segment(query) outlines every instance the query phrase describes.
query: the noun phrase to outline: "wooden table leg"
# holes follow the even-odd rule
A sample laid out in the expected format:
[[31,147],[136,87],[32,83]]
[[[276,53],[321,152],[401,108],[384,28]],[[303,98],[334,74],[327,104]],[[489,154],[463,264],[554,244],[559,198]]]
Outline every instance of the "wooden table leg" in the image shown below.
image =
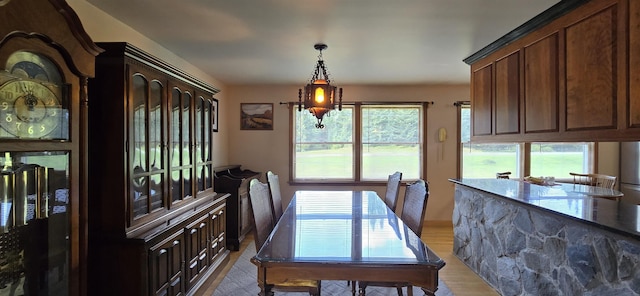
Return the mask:
[[272,290],[272,285],[266,285],[262,283],[259,284],[261,290],[258,295],[261,296],[273,296],[274,294]]
[[[421,288],[425,294],[426,295],[431,296],[435,296],[435,289],[433,292],[424,288]],[[436,289],[437,291],[437,288]]]

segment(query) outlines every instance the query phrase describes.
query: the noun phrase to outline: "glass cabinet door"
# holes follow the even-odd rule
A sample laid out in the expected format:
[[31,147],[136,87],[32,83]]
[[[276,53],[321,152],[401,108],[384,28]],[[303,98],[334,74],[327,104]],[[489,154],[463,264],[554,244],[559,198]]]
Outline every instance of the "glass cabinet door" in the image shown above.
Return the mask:
[[195,116],[196,150],[196,181],[198,193],[206,191],[213,188],[212,171],[212,160],[211,156],[212,146],[212,141],[211,143],[213,105],[211,99],[199,95],[196,104]]
[[69,291],[70,225],[69,191],[70,187],[69,177],[70,155],[69,151],[47,151],[45,152],[0,152],[1,177],[0,182],[0,295],[66,295]]
[[140,74],[134,74],[132,78],[131,102],[133,115],[130,130],[130,167],[133,217],[135,219],[165,207],[163,184],[165,172],[163,146],[164,141],[163,130],[164,115],[162,111],[163,85],[155,80],[150,81],[144,76]]
[[171,190],[170,189],[172,203],[177,203],[193,196],[192,187],[192,172],[193,168],[192,157],[192,138],[191,134],[192,110],[191,106],[193,97],[191,93],[178,87],[172,87],[170,100],[171,104],[171,115],[170,136],[171,141],[170,152]]

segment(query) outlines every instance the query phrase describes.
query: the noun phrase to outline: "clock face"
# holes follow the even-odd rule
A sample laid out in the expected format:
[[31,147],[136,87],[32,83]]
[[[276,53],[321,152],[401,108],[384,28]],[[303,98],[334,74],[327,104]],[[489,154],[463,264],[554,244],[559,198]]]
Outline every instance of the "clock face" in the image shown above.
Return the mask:
[[6,70],[0,73],[0,128],[0,137],[5,138],[38,139],[67,139],[67,111],[63,107],[61,78],[54,64],[44,57],[30,52],[18,52],[10,56],[6,65]]
[[3,84],[0,88],[0,126],[13,135],[20,138],[41,138],[45,137],[57,128],[60,121],[61,107],[60,101],[56,94],[49,88],[43,84],[35,81],[18,79]]

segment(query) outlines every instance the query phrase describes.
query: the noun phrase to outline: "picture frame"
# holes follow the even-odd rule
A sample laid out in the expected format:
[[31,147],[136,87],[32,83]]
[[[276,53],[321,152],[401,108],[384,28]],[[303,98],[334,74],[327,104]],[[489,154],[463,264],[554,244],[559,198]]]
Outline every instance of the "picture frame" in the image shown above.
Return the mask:
[[212,115],[211,121],[212,119],[212,131],[214,132],[218,132],[219,128],[219,103],[218,99],[213,98],[212,100],[211,117]]
[[273,103],[241,103],[241,111],[240,124],[241,130],[273,130]]

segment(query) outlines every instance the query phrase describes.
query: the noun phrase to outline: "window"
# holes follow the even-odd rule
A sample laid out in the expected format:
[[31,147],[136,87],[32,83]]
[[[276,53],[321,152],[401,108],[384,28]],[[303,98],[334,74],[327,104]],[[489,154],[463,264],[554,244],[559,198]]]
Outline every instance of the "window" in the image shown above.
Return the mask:
[[389,174],[398,171],[403,172],[403,179],[421,179],[423,168],[423,148],[424,130],[423,105],[419,103],[407,104],[359,104],[344,106],[342,111],[333,110],[322,120],[326,127],[320,130],[315,127],[316,119],[306,111],[298,112],[298,108],[292,108],[294,123],[292,163],[293,171],[293,181],[309,182],[320,181],[352,182],[369,181],[386,181]]
[[503,172],[511,172],[510,177],[519,177],[519,162],[521,149],[520,145],[513,143],[499,143],[501,144],[492,143],[474,144],[470,142],[470,105],[464,104],[460,106],[461,148],[461,157],[460,161],[461,167],[461,178],[496,178],[496,173]]
[[323,122],[326,128],[320,129],[315,127],[316,121],[315,117],[305,110],[299,112],[297,108],[292,108],[295,116],[294,129],[295,134],[294,159],[294,179],[301,180],[354,180],[354,132],[353,128],[354,120],[353,114],[354,108],[349,106],[343,106],[342,111],[332,111],[324,117]]
[[511,172],[510,177],[515,178],[520,177],[519,171],[520,146],[514,143],[486,144],[479,144],[463,143],[462,164],[462,178],[496,178],[496,173],[503,172]]
[[[492,143],[474,144],[470,142],[470,105],[466,103],[459,103],[461,148],[460,159],[460,178],[495,178],[497,172],[511,172],[510,178],[520,178],[526,176],[553,176],[557,179],[570,179],[570,172],[588,173],[593,171],[594,164],[595,146],[594,142],[586,143]],[[523,159],[531,159],[527,164]]]
[[590,164],[593,163],[592,155],[594,155],[594,143],[531,143],[530,151],[531,155],[531,176],[553,176],[557,179],[571,179],[570,172],[581,173],[588,173],[593,171]]
[[416,179],[420,178],[422,138],[422,131],[421,108],[417,106],[362,106],[362,172],[361,179],[366,180],[387,180],[388,175],[396,171],[403,172],[403,179]]

